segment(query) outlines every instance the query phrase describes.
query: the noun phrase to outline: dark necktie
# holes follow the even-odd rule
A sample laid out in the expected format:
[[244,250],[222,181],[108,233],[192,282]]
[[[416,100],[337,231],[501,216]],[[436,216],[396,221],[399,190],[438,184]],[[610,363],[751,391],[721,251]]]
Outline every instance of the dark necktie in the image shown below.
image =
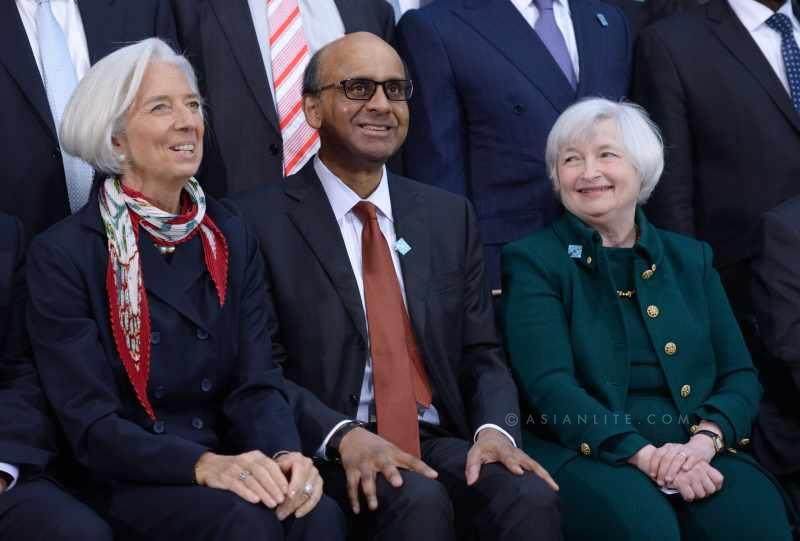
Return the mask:
[[362,272],[373,369],[378,434],[407,452],[420,457],[420,448],[417,403],[429,408],[432,400],[431,389],[421,359],[405,306],[387,242],[379,227],[375,206],[362,200],[352,209],[362,222]]
[[554,15],[553,6],[553,0],[533,0],[539,12],[539,17],[534,26],[534,29],[564,74],[572,88],[576,89],[576,79],[572,63],[564,37],[557,25]]
[[784,14],[780,13],[776,13],[767,20],[766,24],[781,35],[781,50],[793,105],[796,111],[800,113],[800,49],[794,38],[791,20]]

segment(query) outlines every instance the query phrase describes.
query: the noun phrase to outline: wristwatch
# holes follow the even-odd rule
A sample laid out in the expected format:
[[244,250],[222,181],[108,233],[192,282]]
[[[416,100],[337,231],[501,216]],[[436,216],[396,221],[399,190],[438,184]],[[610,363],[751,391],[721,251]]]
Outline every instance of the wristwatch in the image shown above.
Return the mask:
[[364,423],[357,421],[350,421],[339,428],[330,438],[327,443],[325,450],[325,455],[328,460],[336,461],[340,460],[339,448],[343,438],[351,431],[357,428],[365,426]]
[[694,434],[696,435],[701,434],[706,436],[712,439],[715,451],[715,453],[719,453],[724,447],[722,439],[719,435],[714,432],[710,430],[702,429],[704,430],[697,430]]

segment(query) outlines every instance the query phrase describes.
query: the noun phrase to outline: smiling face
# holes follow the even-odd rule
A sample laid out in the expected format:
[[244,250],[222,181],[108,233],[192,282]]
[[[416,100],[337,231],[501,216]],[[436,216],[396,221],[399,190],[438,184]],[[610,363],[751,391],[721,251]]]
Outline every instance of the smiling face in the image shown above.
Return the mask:
[[[319,130],[322,146],[320,153],[327,164],[333,160],[347,169],[371,169],[383,165],[401,146],[407,134],[409,114],[407,101],[389,101],[380,85],[370,100],[353,100],[346,97],[339,85],[317,95],[306,95],[304,103],[307,118],[311,126]],[[349,79],[368,79],[380,82],[388,80],[406,78],[403,64],[396,52],[387,44],[371,34],[352,34],[329,46],[320,59],[319,87]]]
[[123,179],[129,185],[140,190],[145,184],[180,187],[197,171],[202,158],[204,126],[200,98],[191,88],[183,71],[174,64],[155,60],[147,67],[137,94],[127,114],[125,131],[112,139],[116,153],[124,154]]
[[575,142],[567,145],[559,151],[557,161],[557,173],[560,197],[565,208],[591,226],[611,226],[628,223],[633,224],[635,209],[641,186],[640,176],[626,155],[620,139],[616,123],[611,120],[605,119],[597,122],[586,141]]

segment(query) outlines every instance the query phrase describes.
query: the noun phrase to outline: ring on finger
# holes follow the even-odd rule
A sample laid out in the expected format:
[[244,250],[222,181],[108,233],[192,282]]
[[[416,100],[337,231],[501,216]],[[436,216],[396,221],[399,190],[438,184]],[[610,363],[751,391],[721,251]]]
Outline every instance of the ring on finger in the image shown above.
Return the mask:
[[306,496],[310,497],[313,493],[314,487],[313,483],[309,482],[305,484],[303,488],[303,492]]
[[688,455],[684,452],[679,452],[678,455],[679,456],[683,458],[683,459],[687,459],[688,457]]
[[239,473],[238,478],[238,479],[243,482],[252,474],[248,470],[244,470]]

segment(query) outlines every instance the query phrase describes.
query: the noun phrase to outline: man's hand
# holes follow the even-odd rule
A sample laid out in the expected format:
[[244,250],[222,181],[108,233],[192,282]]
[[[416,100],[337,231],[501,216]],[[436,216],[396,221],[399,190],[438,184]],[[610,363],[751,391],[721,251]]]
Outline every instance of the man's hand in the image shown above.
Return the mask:
[[724,478],[722,474],[707,462],[703,461],[696,463],[692,469],[688,471],[680,471],[671,487],[677,489],[685,501],[689,502],[707,497],[721,489],[723,484]]
[[0,494],[4,493],[8,485],[8,483],[6,479],[3,475],[0,475]]
[[207,452],[202,455],[195,466],[195,479],[199,485],[233,492],[248,502],[255,504],[261,502],[269,508],[274,508],[285,501],[285,496],[289,490],[289,483],[277,463],[259,451],[252,451],[244,454],[229,456]]
[[467,456],[465,473],[467,484],[471,487],[478,479],[482,465],[498,462],[503,464],[507,469],[516,475],[523,475],[525,471],[530,471],[542,478],[555,491],[559,490],[558,486],[546,470],[524,452],[513,445],[507,436],[492,428],[486,428],[479,432],[477,440],[470,450]]
[[[289,481],[287,498],[276,510],[279,520],[283,520],[292,514],[297,518],[301,518],[313,510],[322,497],[323,491],[323,481],[312,460],[297,452],[280,455],[276,460],[279,467]],[[310,487],[310,492],[305,490]]]
[[365,497],[369,509],[374,511],[378,506],[376,491],[376,474],[380,472],[393,487],[398,488],[404,483],[398,468],[408,469],[431,479],[438,478],[438,473],[419,459],[401,450],[389,442],[363,428],[355,428],[345,435],[339,446],[339,454],[347,479],[347,489],[353,512],[357,515],[360,511],[359,496],[359,486]]

